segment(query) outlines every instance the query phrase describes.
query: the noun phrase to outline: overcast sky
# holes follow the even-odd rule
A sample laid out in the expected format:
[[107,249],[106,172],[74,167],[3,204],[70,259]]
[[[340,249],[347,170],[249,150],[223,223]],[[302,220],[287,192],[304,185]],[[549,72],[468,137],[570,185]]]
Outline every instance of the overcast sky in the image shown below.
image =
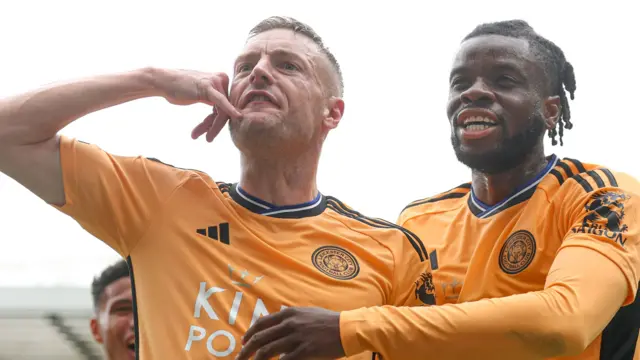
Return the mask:
[[[322,157],[318,181],[321,192],[334,195],[365,214],[394,221],[405,203],[443,191],[469,180],[469,170],[458,163],[451,148],[445,109],[448,87],[449,66],[462,37],[479,23],[516,18],[526,19],[539,32],[561,46],[575,69],[577,81],[576,100],[570,104],[575,128],[565,133],[565,147],[547,147],[547,152],[599,164],[640,177],[637,146],[638,114],[634,106],[639,80],[636,51],[628,45],[637,43],[633,1],[608,1],[597,6],[560,1],[515,2],[511,1],[457,1],[428,6],[417,1],[241,1],[182,1],[160,6],[158,1],[19,1],[4,2],[0,7],[0,33],[2,37],[0,68],[0,97],[9,96],[52,82],[149,66],[195,69],[205,71],[229,71],[250,27],[270,15],[290,15],[314,27],[335,54],[344,72],[346,111],[340,126],[329,135]],[[10,179],[0,174],[0,286],[87,286],[95,274],[119,255],[81,229],[75,222],[48,206]],[[213,144],[190,140],[190,131],[210,110],[205,106],[177,107],[157,98],[138,101],[90,115],[63,130],[64,134],[95,144],[117,155],[147,155],[177,166],[205,170],[217,181],[236,182],[239,177],[239,157],[225,129]]]

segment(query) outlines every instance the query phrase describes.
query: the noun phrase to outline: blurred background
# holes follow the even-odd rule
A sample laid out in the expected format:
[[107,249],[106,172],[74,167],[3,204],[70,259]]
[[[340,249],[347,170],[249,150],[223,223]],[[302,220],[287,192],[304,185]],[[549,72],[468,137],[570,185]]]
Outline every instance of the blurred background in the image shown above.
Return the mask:
[[55,287],[43,288],[32,287],[18,288],[0,288],[0,360],[38,360],[42,359],[59,360],[95,360],[102,359],[102,353],[100,347],[94,342],[89,330],[89,321],[92,311],[90,292],[88,288]]

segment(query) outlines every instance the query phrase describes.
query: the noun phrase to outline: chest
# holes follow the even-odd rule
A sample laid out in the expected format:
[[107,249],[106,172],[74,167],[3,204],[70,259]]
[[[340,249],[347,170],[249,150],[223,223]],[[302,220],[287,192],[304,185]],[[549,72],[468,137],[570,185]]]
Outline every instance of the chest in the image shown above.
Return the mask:
[[471,301],[489,297],[499,297],[543,289],[548,272],[565,235],[569,229],[564,229],[557,222],[553,209],[542,204],[531,204],[525,203],[505,210],[487,219],[480,219],[465,209],[431,216],[421,225],[423,241],[428,244],[436,289],[436,297],[440,303],[451,303]]
[[193,212],[192,216],[175,216],[154,228],[131,256],[141,284],[164,284],[185,295],[183,299],[174,299],[193,311],[194,304],[204,297],[212,310],[220,317],[219,312],[228,317],[234,312],[245,319],[247,325],[259,317],[288,306],[319,306],[336,310],[350,309],[363,306],[383,305],[387,303],[392,286],[391,255],[379,254],[372,257],[373,249],[381,246],[370,239],[353,239],[353,235],[343,229],[329,228],[317,220],[266,219],[262,222],[252,221],[226,209]]

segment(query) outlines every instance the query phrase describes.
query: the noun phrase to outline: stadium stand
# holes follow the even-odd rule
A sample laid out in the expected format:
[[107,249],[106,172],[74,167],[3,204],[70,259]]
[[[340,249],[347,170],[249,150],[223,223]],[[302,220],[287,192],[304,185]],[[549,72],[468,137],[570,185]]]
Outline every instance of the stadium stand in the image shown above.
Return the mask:
[[101,350],[94,342],[89,329],[89,321],[92,313],[90,289],[86,288],[67,288],[55,287],[53,288],[0,288],[0,360],[98,360],[103,358]]

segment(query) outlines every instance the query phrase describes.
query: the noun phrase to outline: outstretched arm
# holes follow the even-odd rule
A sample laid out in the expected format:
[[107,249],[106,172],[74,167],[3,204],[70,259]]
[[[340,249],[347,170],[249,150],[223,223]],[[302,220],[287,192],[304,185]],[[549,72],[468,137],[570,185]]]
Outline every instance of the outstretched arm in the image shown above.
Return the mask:
[[544,290],[502,298],[488,299],[461,304],[427,307],[371,308],[342,312],[340,322],[342,343],[346,354],[351,355],[366,351],[378,351],[386,359],[416,359],[427,354],[436,354],[441,359],[473,358],[484,359],[513,358],[515,353],[519,359],[539,359],[579,354],[597,337],[619,309],[630,292],[630,285],[617,265],[598,252],[580,247],[567,247],[560,251],[552,267]]
[[300,358],[333,359],[369,351],[378,353],[386,360],[402,359],[407,360],[428,358],[430,353],[439,359],[526,359],[541,359],[579,354],[590,344],[612,318],[630,292],[629,284],[617,265],[596,251],[579,247],[567,247],[559,253],[552,267],[544,291],[451,305],[411,307],[370,307],[340,313],[314,308],[289,308],[258,320],[244,337],[245,345],[237,359],[244,360],[255,354],[254,360],[265,360],[280,354],[286,354],[281,359],[290,360]]
[[0,171],[12,177],[47,202],[52,204],[63,205],[65,200],[60,162],[58,131],[73,121],[87,114],[109,107],[145,97],[162,96],[174,104],[185,105],[200,102],[218,106],[220,112],[236,116],[240,115],[226,99],[228,80],[225,76],[183,71],[160,70],[148,68],[125,73],[99,76],[81,80],[52,85],[17,96],[0,100]]

